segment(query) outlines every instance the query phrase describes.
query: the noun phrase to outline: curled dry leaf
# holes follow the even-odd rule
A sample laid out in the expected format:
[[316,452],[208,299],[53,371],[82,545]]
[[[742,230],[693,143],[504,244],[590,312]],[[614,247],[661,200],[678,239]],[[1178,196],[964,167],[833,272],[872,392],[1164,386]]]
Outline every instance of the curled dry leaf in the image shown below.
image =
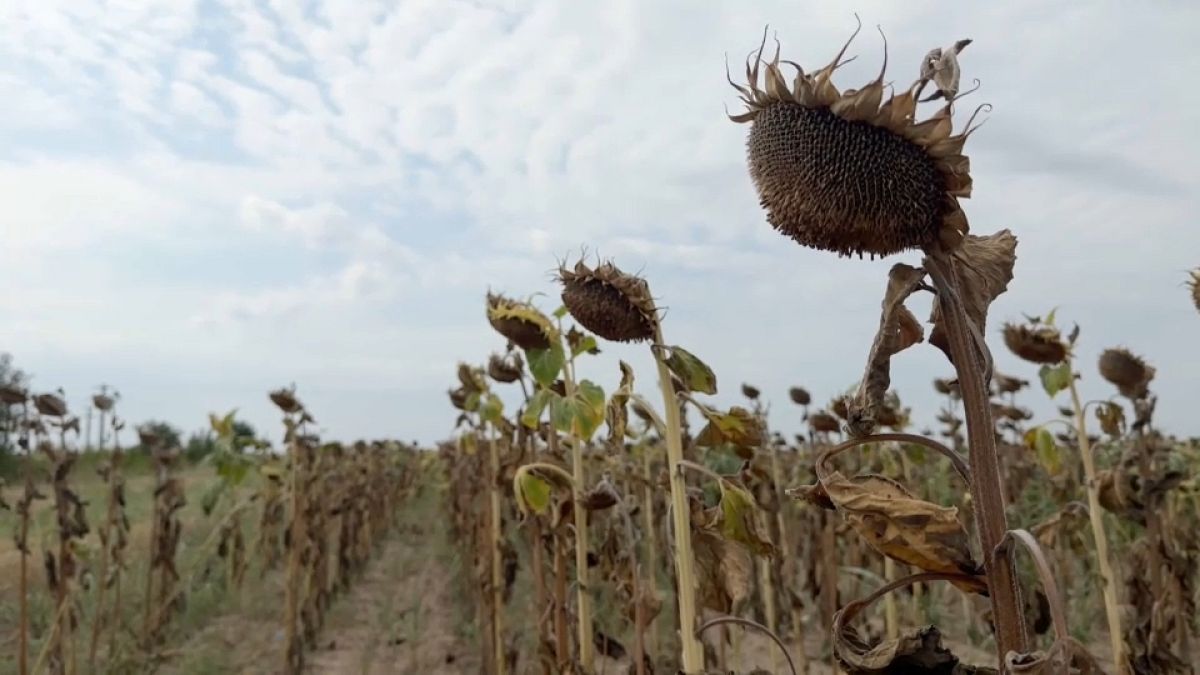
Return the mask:
[[[960,248],[954,251],[951,257],[959,284],[958,292],[961,296],[965,311],[973,327],[976,339],[982,348],[983,337],[986,333],[986,322],[989,305],[1000,295],[1004,293],[1013,277],[1013,269],[1015,264],[1017,239],[1008,229],[986,236],[966,235]],[[929,337],[930,343],[942,350],[949,360],[953,362],[939,304],[935,301],[930,321],[935,325]]]
[[623,359],[619,364],[621,375],[620,384],[610,397],[606,407],[605,416],[610,447],[615,449],[623,446],[628,422],[628,413],[626,405],[633,393],[632,389],[634,378],[633,370]]
[[885,407],[884,398],[890,385],[890,357],[923,340],[925,331],[915,317],[903,304],[910,295],[922,286],[925,274],[923,270],[899,262],[891,268],[887,287],[883,301],[879,328],[870,351],[865,372],[854,397],[848,402],[846,414],[847,430],[852,437],[868,436],[876,430],[881,409]]
[[982,568],[973,558],[968,545],[968,536],[955,507],[945,507],[921,500],[913,495],[902,485],[886,477],[873,474],[860,474],[849,480],[838,471],[828,472],[821,470],[821,482],[827,495],[848,524],[873,548],[886,556],[928,572],[967,575],[973,580],[956,580],[951,582],[966,592],[987,595],[988,591]]
[[1114,402],[1103,402],[1097,406],[1095,413],[1098,420],[1104,433],[1115,439],[1120,437],[1124,434],[1125,422],[1125,418],[1124,409],[1118,404]]
[[950,650],[943,646],[940,631],[932,625],[919,628],[901,636],[872,645],[851,626],[845,625],[834,636],[834,649],[839,662],[851,675],[889,675],[933,673],[952,675],[995,675],[998,671],[991,668],[970,666],[962,663]]
[[1094,658],[1081,643],[1072,638],[1057,640],[1048,650],[1022,654],[1010,652],[1005,656],[1005,664],[1007,672],[1017,675],[1103,675],[1104,673]]

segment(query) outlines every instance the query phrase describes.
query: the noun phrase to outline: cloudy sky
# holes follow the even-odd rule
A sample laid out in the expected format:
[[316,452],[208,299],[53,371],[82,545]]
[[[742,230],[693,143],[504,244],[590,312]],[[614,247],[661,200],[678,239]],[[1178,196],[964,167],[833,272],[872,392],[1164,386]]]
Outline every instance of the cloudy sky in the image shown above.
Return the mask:
[[[438,439],[455,419],[445,394],[459,359],[479,362],[504,345],[483,320],[484,291],[533,294],[547,312],[559,305],[549,270],[584,246],[646,275],[668,313],[665,334],[711,363],[723,386],[717,402],[734,403],[741,381],[755,383],[775,402],[772,421],[790,433],[799,428],[799,411],[785,399],[788,385],[803,384],[821,401],[856,382],[872,337],[887,268],[895,261],[849,261],[798,247],[766,225],[743,164],[745,129],[724,116],[738,101],[724,79],[725,53],[736,68],[769,23],[788,57],[810,67],[826,64],[855,26],[849,4],[820,2],[549,2],[317,0],[0,0],[0,351],[10,351],[39,391],[64,386],[76,407],[102,381],[122,391],[121,411],[133,421],[160,417],[189,430],[204,427],[207,412],[237,407],[261,429],[278,429],[265,391],[294,381],[329,436]],[[1060,321],[1082,324],[1079,352],[1085,397],[1110,395],[1093,370],[1098,350],[1121,343],[1145,354],[1159,368],[1160,423],[1179,433],[1199,435],[1200,321],[1182,284],[1200,259],[1197,65],[1197,6],[1186,2],[942,3],[858,2],[865,28],[836,80],[844,89],[873,78],[883,55],[878,23],[890,42],[890,80],[906,87],[928,49],[973,37],[962,57],[965,83],[982,80],[973,100],[994,105],[989,121],[969,142],[976,194],[964,205],[977,234],[1010,227],[1020,238],[1015,282],[993,307],[989,332],[1001,371],[1032,378],[1036,374],[1003,351],[998,322],[1059,307]],[[893,380],[920,420],[931,417],[937,402],[929,381],[950,371],[939,351],[924,345],[899,357]],[[644,348],[611,347],[579,372],[609,386],[617,380],[616,356],[633,362],[643,390],[655,383]],[[1025,399],[1045,416],[1053,408],[1036,392]]]

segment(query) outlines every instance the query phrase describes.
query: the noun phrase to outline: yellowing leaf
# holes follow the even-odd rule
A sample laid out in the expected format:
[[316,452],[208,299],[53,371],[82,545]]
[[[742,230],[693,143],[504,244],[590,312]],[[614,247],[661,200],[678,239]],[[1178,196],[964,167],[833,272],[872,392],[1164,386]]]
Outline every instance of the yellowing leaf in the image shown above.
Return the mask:
[[1050,475],[1055,476],[1061,473],[1063,469],[1063,462],[1059,448],[1052,433],[1043,427],[1037,427],[1027,431],[1024,436],[1024,442],[1029,448],[1034,450],[1041,465]]
[[679,379],[689,391],[712,395],[717,394],[717,381],[713,370],[697,357],[681,347],[677,346],[671,346],[665,364]]
[[539,425],[542,414],[554,394],[551,390],[543,388],[538,390],[526,405],[522,413],[520,420],[523,425],[532,429],[536,429]]
[[710,447],[726,443],[732,444],[739,455],[746,459],[752,456],[754,449],[760,447],[765,442],[765,431],[761,420],[751,412],[741,407],[734,406],[727,413],[705,407],[701,409],[708,422],[697,436],[695,442],[698,447]]
[[610,397],[606,410],[606,424],[608,428],[608,437],[609,445],[615,450],[622,450],[625,437],[628,419],[627,402],[632,394],[633,376],[632,368],[625,361],[620,361],[619,364],[622,375],[619,387]]
[[548,482],[528,471],[518,471],[515,477],[514,491],[519,509],[524,513],[531,511],[537,514],[543,514],[547,512],[550,504],[551,486]]

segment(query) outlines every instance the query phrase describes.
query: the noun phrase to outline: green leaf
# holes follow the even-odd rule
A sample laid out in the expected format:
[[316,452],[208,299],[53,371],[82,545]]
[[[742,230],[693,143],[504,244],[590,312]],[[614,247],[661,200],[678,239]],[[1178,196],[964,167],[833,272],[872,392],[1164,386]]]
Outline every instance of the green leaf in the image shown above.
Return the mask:
[[690,391],[712,395],[717,394],[717,382],[715,374],[706,364],[697,357],[681,347],[677,346],[668,347],[670,354],[664,363],[680,380]]
[[575,408],[567,398],[553,394],[550,400],[550,417],[553,425],[557,430],[568,433],[572,432],[573,422],[575,418]]
[[489,392],[481,402],[480,413],[482,419],[494,425],[499,424],[503,418],[503,403],[499,397],[494,394]]
[[1053,435],[1043,427],[1037,427],[1026,432],[1024,438],[1025,444],[1036,452],[1039,462],[1050,475],[1058,475],[1063,469],[1063,463],[1060,449]]
[[775,550],[770,541],[760,533],[758,525],[758,507],[752,494],[745,489],[723,478],[719,483],[721,494],[720,508],[722,513],[721,532],[725,538],[741,543],[760,555],[770,556]]
[[584,440],[589,440],[605,419],[605,395],[602,388],[588,380],[582,380],[577,386],[573,403],[575,410],[575,420],[578,427],[579,436]]
[[1044,365],[1039,369],[1039,375],[1044,389],[1048,395],[1052,398],[1060,391],[1069,387],[1073,376],[1069,362],[1065,361],[1054,366]]
[[564,305],[562,305],[553,312],[553,316],[559,319],[564,318],[568,312],[568,308]]
[[545,387],[551,386],[558,377],[566,361],[564,350],[560,342],[556,341],[547,349],[536,349],[526,350],[526,359],[531,373],[537,382]]
[[477,391],[471,391],[466,398],[464,405],[464,410],[468,412],[474,412],[478,410],[480,404],[481,392]]
[[518,506],[523,514],[531,510],[536,514],[545,514],[549,508],[551,492],[551,484],[529,471],[522,470],[517,472],[515,490]]
[[543,388],[537,391],[527,404],[521,416],[520,422],[525,426],[532,429],[536,429],[539,425],[542,414],[554,394],[551,390]]

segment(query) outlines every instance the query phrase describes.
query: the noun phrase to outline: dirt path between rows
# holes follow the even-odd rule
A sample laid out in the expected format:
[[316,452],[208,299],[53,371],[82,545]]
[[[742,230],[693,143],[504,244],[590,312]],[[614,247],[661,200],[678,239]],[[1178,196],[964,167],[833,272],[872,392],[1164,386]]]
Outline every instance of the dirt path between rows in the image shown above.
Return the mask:
[[408,524],[392,535],[361,577],[354,582],[348,595],[337,600],[315,647],[308,656],[307,672],[332,675],[415,673],[442,675],[478,672],[477,648],[464,634],[468,630],[456,604],[455,590],[456,577],[452,552],[437,527]]

